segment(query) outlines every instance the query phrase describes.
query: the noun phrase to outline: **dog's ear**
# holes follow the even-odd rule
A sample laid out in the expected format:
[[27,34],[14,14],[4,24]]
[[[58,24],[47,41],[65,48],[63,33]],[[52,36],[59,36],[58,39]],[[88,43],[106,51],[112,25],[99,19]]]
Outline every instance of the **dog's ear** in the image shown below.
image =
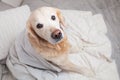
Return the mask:
[[27,28],[27,32],[33,37],[35,38],[35,34],[32,28],[32,26],[29,20],[29,18],[26,24]]
[[33,38],[34,38],[34,41],[35,39],[37,43],[39,43],[39,39],[38,39],[37,35],[33,29],[31,24],[29,20],[28,19],[27,23],[26,27],[27,25],[27,31],[29,36]]
[[56,13],[61,24],[65,27],[66,27],[65,19],[62,14],[60,10],[58,9],[56,9]]

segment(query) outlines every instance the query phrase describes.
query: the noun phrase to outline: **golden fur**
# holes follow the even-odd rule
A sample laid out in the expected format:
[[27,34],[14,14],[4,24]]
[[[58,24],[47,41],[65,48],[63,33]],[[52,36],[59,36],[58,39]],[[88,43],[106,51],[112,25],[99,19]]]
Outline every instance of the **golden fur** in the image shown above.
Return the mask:
[[[30,19],[29,17],[27,24],[28,37],[30,42],[33,47],[42,57],[55,64],[59,66],[61,69],[74,72],[80,73],[90,76],[88,75],[93,75],[93,72],[90,70],[83,67],[80,67],[72,63],[68,58],[68,54],[70,50],[71,46],[69,43],[66,34],[64,37],[59,43],[53,44],[49,43],[49,42],[42,38],[38,35],[37,34],[32,27],[30,20]],[[64,19],[60,12],[60,10],[53,8],[53,10],[55,10],[57,15],[59,19],[59,23],[63,25],[64,26],[66,26]]]

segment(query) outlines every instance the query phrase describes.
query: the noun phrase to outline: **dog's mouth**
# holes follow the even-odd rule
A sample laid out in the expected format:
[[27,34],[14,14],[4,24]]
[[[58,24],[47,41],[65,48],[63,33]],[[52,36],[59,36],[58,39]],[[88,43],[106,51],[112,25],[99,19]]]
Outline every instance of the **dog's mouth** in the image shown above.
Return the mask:
[[62,36],[60,39],[55,39],[54,41],[56,42],[52,44],[57,44],[61,42],[63,38]]

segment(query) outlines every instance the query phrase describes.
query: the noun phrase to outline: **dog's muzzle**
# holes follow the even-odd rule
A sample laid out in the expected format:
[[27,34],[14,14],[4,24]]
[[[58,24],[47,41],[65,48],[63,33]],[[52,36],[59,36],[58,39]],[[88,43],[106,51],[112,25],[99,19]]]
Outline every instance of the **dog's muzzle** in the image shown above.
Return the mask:
[[56,30],[52,32],[51,36],[56,42],[62,39],[62,34],[60,30],[56,29]]

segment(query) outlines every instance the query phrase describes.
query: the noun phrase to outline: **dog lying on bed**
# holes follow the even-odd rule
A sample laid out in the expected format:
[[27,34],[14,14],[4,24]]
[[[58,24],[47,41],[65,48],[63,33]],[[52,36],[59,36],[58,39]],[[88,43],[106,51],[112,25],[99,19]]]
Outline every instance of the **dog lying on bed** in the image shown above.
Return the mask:
[[82,67],[80,67],[71,62],[68,58],[68,54],[71,53],[71,46],[72,46],[68,40],[67,36],[65,32],[66,24],[62,15],[59,9],[48,7],[42,7],[32,12],[27,22],[27,28],[29,40],[33,48],[44,58],[50,62],[58,66],[62,69],[66,71],[75,72],[88,76],[94,75],[94,72],[92,70]]

